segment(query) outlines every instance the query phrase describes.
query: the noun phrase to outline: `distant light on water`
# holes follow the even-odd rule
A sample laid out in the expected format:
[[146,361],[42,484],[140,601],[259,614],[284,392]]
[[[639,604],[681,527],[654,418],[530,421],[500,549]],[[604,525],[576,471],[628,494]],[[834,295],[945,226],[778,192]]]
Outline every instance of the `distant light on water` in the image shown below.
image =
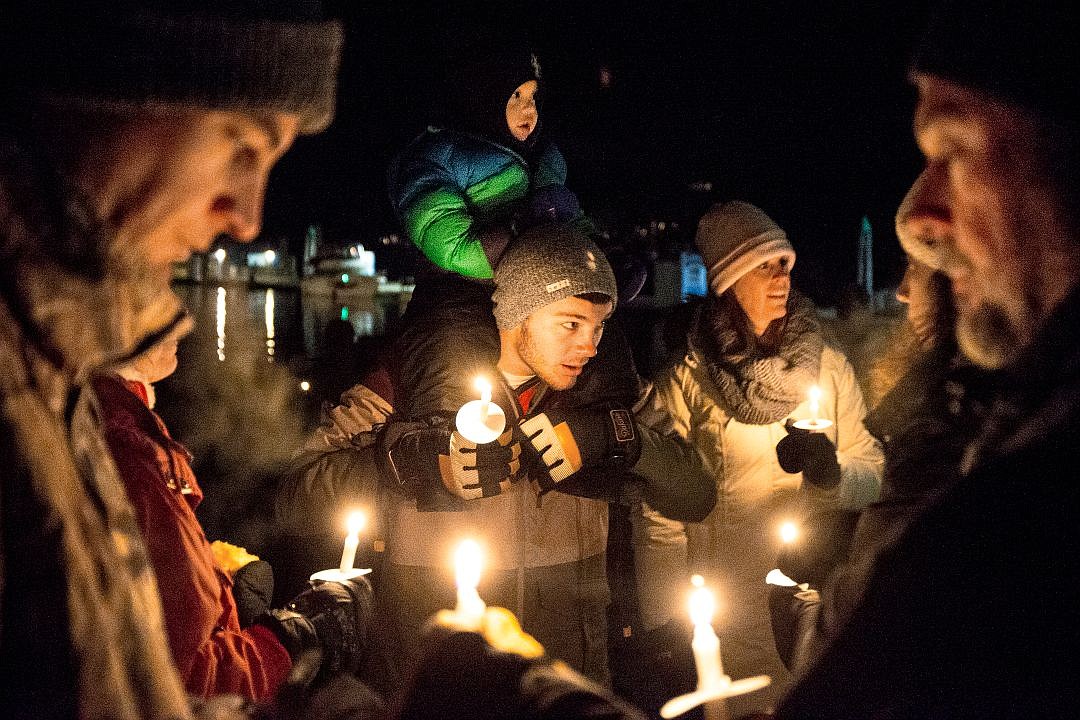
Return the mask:
[[299,383],[300,389],[305,393],[310,391],[311,385],[309,381],[304,380]]
[[[217,347],[217,353],[219,361],[225,361],[225,337],[226,315],[226,288],[218,286],[217,290],[216,313]],[[218,252],[224,254],[223,250],[219,249]]]
[[267,353],[272,359],[275,349],[275,296],[273,288],[268,288],[266,291],[264,307],[264,316],[266,331],[266,341]]

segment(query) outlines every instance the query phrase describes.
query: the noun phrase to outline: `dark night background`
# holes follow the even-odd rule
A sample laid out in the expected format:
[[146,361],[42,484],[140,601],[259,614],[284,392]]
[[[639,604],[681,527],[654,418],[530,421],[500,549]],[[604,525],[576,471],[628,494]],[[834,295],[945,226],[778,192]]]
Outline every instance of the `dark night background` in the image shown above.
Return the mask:
[[[785,228],[800,253],[795,282],[823,304],[835,303],[853,271],[861,216],[868,215],[874,228],[878,287],[896,281],[902,260],[891,228],[895,208],[920,166],[910,130],[914,93],[905,78],[905,66],[926,14],[926,1],[898,4],[717,2],[656,4],[568,2],[467,5],[337,0],[329,10],[347,23],[337,119],[324,135],[300,139],[272,176],[266,211],[266,235],[286,236],[298,244],[308,224],[319,223],[327,239],[359,241],[372,248],[377,236],[397,229],[386,198],[385,170],[391,157],[426,126],[425,107],[435,89],[432,77],[447,49],[466,42],[483,26],[528,33],[540,53],[547,90],[543,125],[567,156],[569,187],[578,194],[587,212],[616,230],[652,220],[682,221],[685,236],[711,200],[741,198],[759,205]],[[690,191],[693,181],[711,181],[712,193]],[[610,85],[601,86],[601,67],[610,71]],[[381,268],[395,260],[379,257]]]

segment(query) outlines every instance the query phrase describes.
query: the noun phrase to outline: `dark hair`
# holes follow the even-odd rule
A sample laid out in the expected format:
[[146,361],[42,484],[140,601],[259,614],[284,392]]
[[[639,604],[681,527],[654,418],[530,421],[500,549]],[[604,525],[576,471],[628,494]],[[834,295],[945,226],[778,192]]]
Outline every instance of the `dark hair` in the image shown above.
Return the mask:
[[723,311],[729,313],[739,334],[742,347],[752,354],[764,356],[773,354],[779,349],[784,329],[788,318],[787,314],[770,322],[763,334],[758,336],[753,328],[749,317],[735,296],[733,286],[722,293],[716,300]]
[[580,298],[596,305],[602,305],[606,303],[612,303],[613,299],[605,293],[597,292],[590,292],[576,295],[574,297]]
[[951,289],[951,282],[942,271],[934,271],[928,279],[928,298],[932,304],[930,316],[931,322],[931,335],[928,343],[920,343],[907,320],[898,323],[884,344],[884,348],[871,363],[867,381],[867,403],[873,408],[912,366],[918,358],[931,353],[940,353],[946,356],[955,354],[956,342],[955,324],[956,320],[956,308]]

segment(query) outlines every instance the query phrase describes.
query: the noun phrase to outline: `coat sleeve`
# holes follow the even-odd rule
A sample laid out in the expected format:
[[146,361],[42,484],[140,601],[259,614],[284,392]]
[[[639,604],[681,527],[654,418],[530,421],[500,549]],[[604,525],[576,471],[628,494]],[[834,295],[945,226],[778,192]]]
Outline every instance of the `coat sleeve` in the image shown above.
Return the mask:
[[[642,396],[635,410],[637,424],[642,436],[642,451],[634,472],[647,480],[642,497],[651,507],[669,519],[687,522],[700,522],[712,511],[717,499],[716,485],[712,477],[706,473],[697,452],[686,440],[685,415],[680,418],[670,411],[662,392],[652,383],[643,382]],[[665,380],[670,385],[672,375]]]
[[841,481],[836,502],[841,508],[855,510],[862,508],[879,497],[884,466],[884,459],[880,445],[865,427],[866,407],[852,365],[840,355],[835,383],[836,387],[837,455],[841,470]]
[[381,491],[380,478],[374,450],[376,428],[389,418],[394,410],[384,399],[363,385],[357,385],[343,393],[340,403],[329,410],[319,428],[315,430],[289,465],[278,486],[274,504],[275,524],[289,534],[304,535],[335,534],[340,530],[335,523],[342,508],[354,505],[375,506]]
[[[216,566],[210,546],[190,506],[178,492],[168,487],[170,462],[163,462],[162,448],[138,431],[110,431],[108,440],[143,534],[158,581],[169,641],[178,668],[190,693],[203,697],[231,692],[253,699],[268,699],[285,678],[292,664],[287,652],[270,630],[258,627],[240,629],[229,578]],[[174,464],[187,459],[174,458]]]
[[493,272],[464,189],[448,166],[454,156],[447,154],[446,158],[430,156],[436,154],[417,151],[407,152],[395,160],[390,169],[391,200],[405,231],[413,243],[430,260],[441,268],[472,278],[493,278]]

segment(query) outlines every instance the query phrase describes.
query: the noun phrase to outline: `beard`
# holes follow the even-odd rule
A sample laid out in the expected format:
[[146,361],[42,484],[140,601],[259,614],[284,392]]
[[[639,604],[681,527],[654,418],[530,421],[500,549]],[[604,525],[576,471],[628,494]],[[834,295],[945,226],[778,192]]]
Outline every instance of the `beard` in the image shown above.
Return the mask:
[[542,355],[536,347],[529,329],[528,317],[522,324],[522,331],[519,336],[516,351],[528,367],[543,381],[554,390],[568,390],[576,384],[578,378],[560,376],[547,370]]
[[957,322],[957,340],[960,350],[975,364],[986,369],[995,370],[1006,366],[1019,349],[1023,348],[1030,340],[1029,324],[1024,322],[1024,314],[1008,311],[1003,305],[990,301],[986,301],[969,313],[961,313]]

